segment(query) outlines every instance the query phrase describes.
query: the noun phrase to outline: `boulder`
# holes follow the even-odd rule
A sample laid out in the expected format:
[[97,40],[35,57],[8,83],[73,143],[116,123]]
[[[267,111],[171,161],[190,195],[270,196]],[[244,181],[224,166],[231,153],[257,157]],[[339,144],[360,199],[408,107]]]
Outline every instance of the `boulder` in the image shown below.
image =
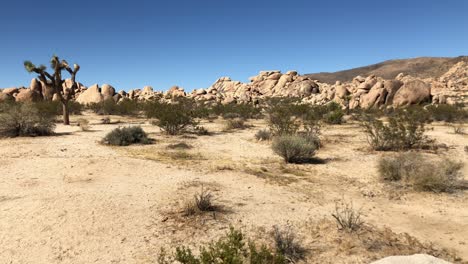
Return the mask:
[[416,255],[404,256],[393,256],[387,257],[377,261],[372,262],[371,264],[450,264],[452,263],[446,261],[429,255],[423,254],[414,254]]
[[392,105],[393,103],[393,99],[396,93],[401,87],[403,84],[401,81],[397,80],[388,80],[384,81],[384,87],[386,90],[388,94],[387,95],[385,103],[387,105]]
[[94,84],[81,94],[80,94],[76,100],[78,103],[86,105],[89,104],[95,103],[99,103],[103,101],[105,99],[104,98],[99,89],[99,86],[96,84]]
[[103,100],[106,100],[113,99],[113,97],[115,94],[115,88],[108,84],[103,84],[101,88],[101,93],[103,97]]
[[42,81],[41,80],[42,93],[44,100],[48,101],[52,100],[55,93],[54,89],[53,88],[50,83],[46,83]]
[[15,99],[12,95],[0,92],[0,102],[11,102],[15,100]]
[[388,93],[381,83],[377,82],[370,90],[367,94],[363,94],[360,99],[360,107],[366,109],[368,109],[374,107],[378,107],[384,104]]
[[335,93],[336,97],[341,98],[339,99],[344,99],[345,97],[349,95],[349,91],[344,85],[338,84],[335,89]]
[[44,100],[42,95],[39,91],[35,91],[30,89],[20,89],[18,94],[16,95],[15,100],[18,102],[36,102]]
[[33,78],[30,83],[29,89],[36,92],[42,93],[42,86],[40,82],[35,78]]
[[398,107],[402,106],[406,106],[414,104],[419,104],[426,101],[430,101],[431,97],[430,92],[430,86],[426,83],[420,80],[414,80],[406,83],[396,92],[393,101],[393,106]]
[[3,93],[11,95],[15,94],[19,92],[19,89],[17,88],[6,88],[2,90],[2,94]]

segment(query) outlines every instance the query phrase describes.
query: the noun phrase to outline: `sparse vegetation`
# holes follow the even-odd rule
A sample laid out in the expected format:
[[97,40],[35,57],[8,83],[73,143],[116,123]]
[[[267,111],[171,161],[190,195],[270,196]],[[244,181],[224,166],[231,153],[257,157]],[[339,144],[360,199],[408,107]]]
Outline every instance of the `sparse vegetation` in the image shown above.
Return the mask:
[[387,181],[400,181],[405,184],[411,186],[416,190],[438,192],[451,192],[458,188],[460,184],[462,163],[447,159],[439,161],[430,161],[424,158],[421,154],[415,153],[402,153],[395,156],[381,158],[378,164],[378,169],[381,179]]
[[171,135],[177,135],[185,132],[188,127],[195,127],[197,124],[194,117],[193,106],[185,101],[181,101],[173,104],[167,103],[162,103],[156,102],[148,103],[145,108],[146,114],[148,118],[156,118],[157,120],[153,123],[161,128],[166,134]]
[[426,120],[424,116],[420,116],[417,111],[407,111],[398,113],[394,116],[388,117],[388,123],[387,123],[368,115],[363,118],[362,125],[367,136],[370,146],[375,150],[405,150],[413,148],[419,148],[429,144],[430,142],[425,133],[425,122]]
[[268,122],[270,129],[273,133],[273,134],[278,136],[295,134],[299,128],[300,125],[297,118],[293,113],[293,109],[289,105],[280,104],[271,106],[268,110]]
[[77,120],[77,124],[83,132],[84,131],[89,131],[90,127],[89,122],[87,119],[81,118]]
[[89,105],[88,108],[92,110],[95,113],[101,115],[128,115],[132,116],[138,114],[138,113],[142,106],[135,100],[122,100],[117,103],[112,99],[108,99],[100,103],[94,103]]
[[272,136],[270,131],[266,129],[262,129],[258,131],[257,131],[255,135],[255,138],[260,141],[266,141],[270,140]]
[[343,199],[336,202],[335,205],[335,211],[332,215],[338,225],[339,229],[349,232],[353,232],[359,230],[364,224],[361,218],[362,213],[360,209],[355,209],[352,202],[348,202]]
[[467,118],[468,116],[468,112],[461,107],[461,106],[445,104],[442,104],[438,105],[431,105],[426,108],[432,119],[436,121],[443,121],[451,123],[459,121]]
[[179,142],[181,143],[172,144],[168,145],[167,148],[172,149],[190,149],[193,147],[188,144],[184,142]]
[[295,263],[299,260],[304,259],[306,251],[302,246],[300,242],[298,241],[297,236],[290,224],[287,224],[285,227],[281,228],[275,225],[273,228],[272,234],[275,242],[275,247],[277,252],[283,256],[290,263]]
[[317,147],[315,143],[304,137],[296,135],[286,135],[277,137],[273,141],[272,148],[275,153],[283,158],[285,162],[290,163],[298,163],[305,162],[311,159],[315,154]]
[[158,259],[160,263],[165,264],[174,263],[174,261],[183,264],[209,264],[218,263],[241,264],[284,264],[289,263],[283,255],[270,249],[265,245],[263,244],[258,247],[254,241],[249,241],[247,244],[245,236],[242,232],[231,227],[229,232],[218,240],[210,243],[206,246],[200,246],[199,255],[194,255],[190,248],[183,246],[176,247],[175,251],[170,257],[163,249]]
[[239,118],[236,118],[232,119],[228,119],[226,122],[225,129],[223,130],[230,131],[228,130],[241,129],[239,130],[244,129],[248,127],[244,120]]
[[141,127],[137,126],[133,126],[131,127],[125,127],[119,128],[121,127],[115,129],[110,132],[103,138],[102,143],[110,145],[119,146],[127,146],[133,144],[149,144],[150,140],[146,134]]
[[52,134],[55,127],[55,116],[39,112],[35,105],[28,103],[21,104],[11,103],[13,104],[2,105],[2,108],[0,112],[0,136],[8,137],[27,136],[43,136]]

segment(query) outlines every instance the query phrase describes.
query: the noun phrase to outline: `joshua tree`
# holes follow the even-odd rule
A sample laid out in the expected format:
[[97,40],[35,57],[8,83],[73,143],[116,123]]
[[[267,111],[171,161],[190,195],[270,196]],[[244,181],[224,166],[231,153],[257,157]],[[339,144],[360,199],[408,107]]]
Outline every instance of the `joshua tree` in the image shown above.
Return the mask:
[[[31,73],[33,72],[39,74],[38,78],[45,84],[50,84],[53,90],[53,93],[57,94],[57,95],[63,106],[63,122],[65,125],[69,125],[69,112],[68,103],[73,93],[77,87],[77,84],[75,80],[76,75],[80,68],[79,64],[73,64],[73,71],[66,60],[62,60],[60,61],[59,57],[54,55],[51,60],[51,67],[53,71],[53,74],[47,73],[45,65],[41,65],[37,67],[30,61],[25,61],[24,65],[27,71]],[[71,82],[72,86],[68,89],[63,86],[64,81],[62,78],[62,71],[65,70],[71,75]]]

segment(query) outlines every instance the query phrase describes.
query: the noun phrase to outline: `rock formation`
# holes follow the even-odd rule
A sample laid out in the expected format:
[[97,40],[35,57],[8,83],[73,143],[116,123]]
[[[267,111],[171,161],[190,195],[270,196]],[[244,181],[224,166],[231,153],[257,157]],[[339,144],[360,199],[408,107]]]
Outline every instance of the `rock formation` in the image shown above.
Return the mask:
[[[83,104],[98,103],[108,99],[117,102],[124,100],[137,100],[141,101],[154,100],[172,100],[179,97],[188,97],[198,101],[227,104],[234,103],[257,103],[268,97],[300,97],[303,102],[321,105],[334,101],[350,109],[359,108],[377,108],[391,106],[397,107],[428,102],[435,104],[452,104],[463,103],[468,104],[468,62],[462,61],[455,65],[439,78],[430,78],[422,79],[413,77],[409,75],[400,74],[394,79],[388,80],[372,75],[366,77],[357,76],[347,83],[338,81],[334,84],[322,83],[309,77],[299,75],[297,71],[289,71],[285,73],[278,71],[262,71],[257,75],[249,78],[250,82],[246,83],[235,81],[228,77],[219,78],[208,88],[195,89],[190,93],[186,93],[183,88],[176,86],[172,87],[164,93],[147,86],[142,89],[135,89],[116,92],[115,88],[108,84],[103,84],[101,88],[96,84],[88,88],[81,84],[72,92],[66,80],[63,85],[63,89],[78,102]],[[29,88],[7,88],[2,90],[0,100],[7,100],[13,98],[17,101],[30,101],[53,100],[54,94],[49,84],[33,79]]]

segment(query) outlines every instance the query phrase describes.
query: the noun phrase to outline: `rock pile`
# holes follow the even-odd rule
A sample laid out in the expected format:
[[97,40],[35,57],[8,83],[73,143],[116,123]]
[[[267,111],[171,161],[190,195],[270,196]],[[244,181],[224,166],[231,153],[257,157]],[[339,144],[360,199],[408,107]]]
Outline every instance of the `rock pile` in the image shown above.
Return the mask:
[[[182,87],[174,86],[164,93],[147,86],[142,89],[135,89],[116,92],[115,88],[107,83],[100,86],[96,83],[88,88],[79,83],[75,91],[70,90],[71,83],[68,79],[63,85],[64,91],[73,99],[82,104],[98,103],[108,99],[117,102],[124,100],[137,100],[141,101],[154,100],[171,100],[178,97],[186,97],[209,103],[257,103],[261,100],[270,97],[300,97],[304,102],[322,105],[334,100],[342,105],[351,109],[358,108],[376,108],[386,106],[393,106],[397,107],[428,102],[435,104],[450,104],[463,103],[468,104],[468,63],[460,62],[439,78],[420,79],[401,74],[391,81],[373,75],[365,77],[357,76],[352,81],[344,83],[338,82],[332,85],[314,80],[308,77],[299,75],[297,71],[289,71],[283,74],[279,71],[262,71],[256,76],[251,77],[249,83],[235,81],[228,77],[220,78],[208,88],[197,89],[187,94]],[[0,101],[11,100],[22,102],[32,102],[44,100],[53,100],[58,98],[49,84],[33,79],[30,84],[29,88],[7,88],[0,91]]]

